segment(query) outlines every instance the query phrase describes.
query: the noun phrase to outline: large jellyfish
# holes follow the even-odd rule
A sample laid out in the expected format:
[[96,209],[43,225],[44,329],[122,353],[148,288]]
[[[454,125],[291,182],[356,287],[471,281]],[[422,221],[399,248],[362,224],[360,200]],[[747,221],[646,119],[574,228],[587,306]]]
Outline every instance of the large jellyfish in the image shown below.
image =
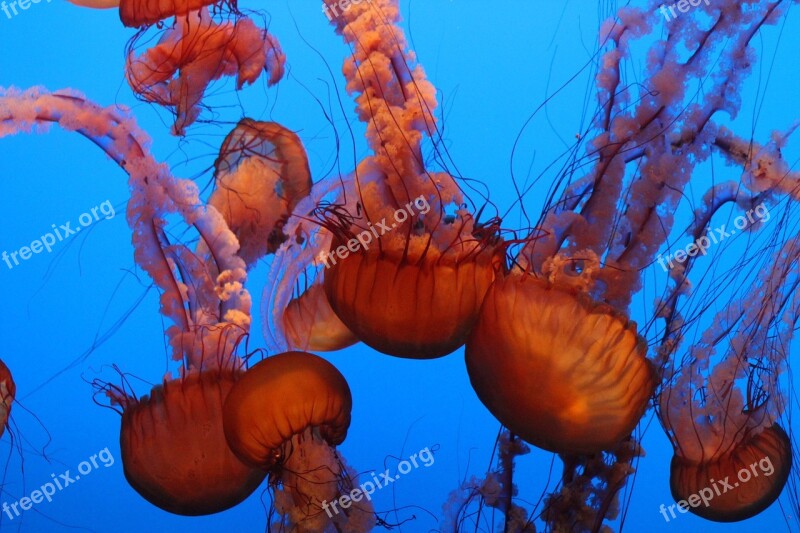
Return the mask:
[[[123,387],[102,384],[101,389],[123,410],[120,443],[125,474],[132,487],[153,504],[173,513],[192,515],[216,513],[240,502],[256,489],[266,474],[239,461],[226,444],[222,426],[222,407],[227,393],[243,372],[244,363],[235,353],[250,329],[250,297],[243,285],[246,278],[244,262],[236,255],[237,241],[216,209],[207,209],[199,199],[197,188],[192,182],[174,179],[165,165],[157,164],[146,150],[147,139],[131,120],[113,109],[102,109],[71,93],[49,94],[35,89],[22,93],[9,91],[0,98],[1,135],[26,130],[53,122],[84,135],[100,146],[130,174],[131,199],[128,205],[128,221],[132,228],[136,260],[162,290],[161,312],[173,322],[167,333],[174,358],[183,361],[178,378],[169,376],[147,396],[138,399]],[[209,253],[201,257],[183,246],[170,244],[164,228],[164,216],[175,212],[197,230]]]
[[484,404],[513,433],[542,448],[559,453],[590,454],[614,447],[629,435],[640,419],[655,388],[656,378],[652,365],[646,358],[646,343],[637,333],[637,328],[622,313],[607,305],[593,302],[585,293],[549,283],[529,273],[515,273],[492,284],[482,306],[479,319],[467,343],[466,362],[472,385]]
[[[424,359],[447,355],[463,344],[475,320],[484,295],[501,266],[503,252],[492,224],[481,224],[466,206],[464,196],[454,177],[444,172],[428,172],[423,165],[422,143],[435,132],[435,91],[420,66],[416,66],[398,24],[399,9],[395,1],[385,0],[353,4],[333,21],[337,30],[353,48],[353,56],[346,61],[344,69],[348,91],[355,94],[359,118],[367,124],[367,138],[374,154],[359,163],[352,176],[342,180],[338,197],[316,213],[325,230],[301,229],[305,235],[319,234],[302,248],[288,242],[278,253],[277,265],[285,265],[282,255],[294,254],[293,263],[302,254],[301,268],[315,265],[314,282],[323,284],[329,303],[338,318],[356,338],[379,351],[395,356]],[[279,287],[271,286],[264,290],[286,292],[297,276],[273,268],[271,275],[284,279]],[[271,335],[279,347],[285,347],[285,326],[273,318]],[[268,314],[286,306],[264,305]],[[276,303],[270,295],[264,301]]]
[[[285,516],[292,531],[368,531],[376,524],[370,498],[354,487],[355,476],[332,447],[344,440],[350,423],[351,395],[347,382],[334,366],[319,357],[303,352],[288,352],[267,358],[252,367],[229,394],[224,407],[224,429],[230,447],[245,463],[271,472],[271,484],[280,485],[283,490],[276,495],[276,508]],[[353,494],[352,501],[341,509],[335,508],[342,495]]]
[[[695,513],[717,520],[739,520],[764,510],[781,492],[791,467],[791,445],[776,419],[787,400],[777,381],[796,322],[796,245],[790,244],[773,254],[756,291],[731,301],[711,322],[709,301],[700,302],[689,322],[683,313],[683,302],[694,293],[689,280],[690,266],[702,256],[697,245],[670,269],[671,282],[640,329],[629,322],[633,298],[643,290],[643,278],[672,237],[676,211],[687,193],[690,180],[715,153],[746,170],[742,183],[716,184],[707,192],[689,230],[679,237],[710,240],[712,215],[723,205],[731,204],[735,214],[747,220],[758,205],[775,206],[778,193],[795,195],[796,181],[779,155],[786,134],[776,134],[768,147],[737,137],[719,123],[736,116],[741,103],[737,92],[756,61],[751,42],[763,27],[780,23],[791,2],[777,1],[752,4],[725,2],[697,7],[694,15],[676,19],[661,37],[657,2],[651,2],[647,9],[624,8],[601,28],[597,105],[590,132],[577,136],[587,155],[569,170],[586,169],[585,174],[556,181],[559,192],[550,199],[509,274],[494,281],[466,351],[471,381],[483,402],[511,431],[539,446],[561,452],[564,465],[561,487],[546,499],[542,517],[552,530],[598,530],[619,512],[617,497],[643,451],[632,431],[658,381],[659,415],[675,446],[672,474],[673,495],[681,499],[763,459],[775,467],[773,473]],[[637,40],[646,46],[647,68],[644,78],[626,86],[623,73]],[[707,327],[700,344],[684,346],[687,327]],[[732,284],[712,269],[710,283]],[[716,346],[731,343],[725,355],[714,360]],[[502,327],[510,318],[524,325]],[[659,375],[650,372],[653,362]]]

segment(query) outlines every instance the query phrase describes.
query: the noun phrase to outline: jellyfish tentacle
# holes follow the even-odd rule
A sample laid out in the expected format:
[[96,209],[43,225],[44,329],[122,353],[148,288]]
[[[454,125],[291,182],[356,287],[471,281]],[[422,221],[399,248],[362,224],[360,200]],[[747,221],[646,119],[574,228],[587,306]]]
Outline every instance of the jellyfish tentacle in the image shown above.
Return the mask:
[[[353,193],[355,181],[353,175],[340,178],[328,177],[314,184],[309,194],[297,203],[283,230],[288,239],[278,248],[271,264],[263,294],[261,308],[264,326],[264,333],[267,349],[278,353],[300,347],[290,346],[285,330],[284,314],[291,300],[295,285],[305,271],[308,265],[321,265],[325,262],[322,255],[330,249],[332,238],[330,231],[318,222],[310,218],[325,200],[337,205],[348,197],[353,204],[356,197]],[[324,276],[324,270],[319,270],[315,281],[321,283]]]
[[149,140],[132,119],[124,115],[116,108],[102,108],[73,93],[48,93],[36,88],[23,92],[9,90],[0,92],[0,121],[3,125],[0,135],[28,131],[37,124],[57,123],[66,130],[73,130],[90,139],[101,148],[128,173],[131,196],[128,206],[128,221],[134,231],[135,258],[162,290],[161,300],[162,312],[180,327],[168,330],[173,334],[191,329],[186,319],[184,298],[175,282],[171,268],[162,250],[156,223],[169,213],[179,213],[188,224],[195,226],[219,263],[220,273],[216,280],[216,290],[223,310],[222,321],[229,320],[245,331],[249,329],[250,298],[244,286],[246,275],[243,261],[236,255],[238,243],[217,211],[205,207],[193,182],[175,179],[165,165],[157,163],[146,149]]
[[199,105],[209,83],[225,75],[237,74],[237,88],[253,83],[264,69],[269,72],[268,84],[273,85],[283,76],[285,57],[275,37],[260,29],[248,18],[241,18],[232,22],[216,23],[204,6],[198,11],[176,18],[174,26],[166,31],[157,45],[136,58],[133,48],[136,37],[129,46],[126,62],[126,76],[131,87],[135,93],[145,100],[175,109],[176,119],[173,128],[174,135],[183,135],[186,128],[196,120],[200,111]]

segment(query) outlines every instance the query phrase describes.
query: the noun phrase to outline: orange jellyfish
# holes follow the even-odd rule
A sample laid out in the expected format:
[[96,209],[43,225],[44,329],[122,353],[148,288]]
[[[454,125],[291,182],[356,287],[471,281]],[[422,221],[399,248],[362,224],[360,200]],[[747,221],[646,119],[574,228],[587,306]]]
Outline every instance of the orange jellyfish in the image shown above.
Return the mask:
[[[162,385],[154,387],[150,395],[137,399],[127,388],[98,383],[98,388],[122,408],[120,443],[125,475],[131,486],[150,502],[165,510],[182,515],[202,515],[221,511],[240,502],[256,489],[265,476],[261,470],[244,465],[227,446],[223,430],[222,407],[229,390],[243,373],[243,361],[235,353],[246,339],[250,324],[250,296],[244,288],[246,277],[245,263],[236,255],[238,244],[219,213],[201,203],[196,185],[191,181],[174,179],[167,166],[156,162],[146,149],[149,141],[132,120],[114,108],[102,109],[74,93],[49,94],[36,89],[24,93],[8,92],[0,100],[0,113],[3,117],[4,132],[30,131],[33,127],[54,122],[91,139],[128,172],[131,195],[126,216],[132,228],[136,260],[161,290],[161,312],[173,325],[166,331],[173,357],[182,362],[177,379],[167,374]],[[165,216],[176,214],[197,231],[206,253],[194,253],[184,246],[170,243],[163,228]]]
[[326,205],[346,205],[355,209],[354,203],[355,193],[353,189],[354,180],[352,175],[339,178],[328,177],[314,184],[309,195],[300,201],[282,229],[286,239],[277,250],[271,263],[263,293],[262,310],[265,340],[269,351],[276,353],[292,350],[313,351],[335,351],[351,345],[358,341],[352,330],[345,326],[332,309],[323,285],[326,271],[323,261],[333,239],[333,234],[313,217]]
[[16,387],[10,371],[4,362],[0,360],[0,437],[5,432],[11,412],[12,405],[16,394]]
[[336,368],[322,358],[303,352],[288,352],[266,358],[252,367],[236,384],[228,395],[224,408],[224,428],[229,446],[244,463],[270,472],[272,486],[282,486],[283,492],[276,493],[276,508],[292,531],[369,531],[375,523],[370,494],[353,485],[354,477],[334,448],[345,439],[350,422],[352,400],[347,381]]
[[677,455],[673,457],[670,470],[670,487],[680,513],[688,510],[697,515],[712,521],[725,522],[741,521],[754,516],[768,508],[780,495],[788,479],[792,464],[792,449],[789,437],[779,425],[775,424],[756,435],[740,441],[733,449],[723,454],[714,454],[698,463]]
[[[301,201],[311,194],[312,184],[306,153],[301,141],[294,132],[276,123],[243,119],[223,142],[215,167],[215,189],[208,202],[221,213],[240,243],[238,254],[250,268],[263,256],[274,253],[289,237],[284,230],[290,216]],[[305,350],[326,351],[341,349],[356,342],[356,338],[341,322],[331,309],[320,283],[312,284],[290,301],[276,307],[283,314],[282,321],[291,347]],[[306,201],[301,208],[310,211],[315,209]],[[296,234],[296,224],[290,224],[288,229]],[[297,245],[297,235],[293,235],[293,244]],[[297,212],[296,217],[305,218]]]
[[636,325],[609,305],[598,303],[577,289],[553,284],[526,272],[515,271],[491,285],[484,302],[479,318],[466,345],[466,364],[472,385],[484,405],[511,431],[536,446],[559,453],[588,454],[612,448],[630,434],[643,414],[655,387],[656,377],[652,365],[646,358],[646,343],[637,333]]
[[239,90],[246,84],[252,84],[266,69],[269,73],[268,84],[273,85],[282,77],[285,58],[276,39],[264,30],[260,29],[248,18],[242,17],[230,22],[216,23],[205,7],[199,11],[176,17],[174,26],[166,31],[156,46],[137,57],[133,50],[137,37],[130,43],[126,66],[126,76],[133,91],[143,99],[174,110],[176,118],[173,128],[174,135],[184,135],[186,127],[192,124],[198,117],[202,98],[208,85],[223,76],[237,75],[236,85]]
[[[123,407],[120,441],[125,475],[132,487],[150,502],[167,511],[185,515],[200,515],[218,512],[236,505],[252,493],[265,477],[263,472],[243,464],[228,448],[222,426],[222,407],[228,393],[243,373],[243,361],[234,354],[248,335],[250,299],[243,285],[245,280],[244,262],[236,255],[236,240],[217,212],[202,206],[195,187],[190,187],[181,200],[198,211],[187,217],[196,228],[208,253],[200,256],[181,245],[170,244],[161,228],[160,213],[148,213],[139,206],[153,195],[146,189],[133,188],[128,218],[136,220],[134,238],[138,260],[152,271],[159,269],[157,281],[167,282],[162,297],[162,312],[175,322],[167,331],[174,358],[183,361],[179,377],[174,379],[168,374],[162,386],[156,386],[149,395],[139,399],[118,388],[106,389],[112,400]],[[154,252],[160,265],[151,264]]]
[[268,253],[273,253],[286,238],[281,229],[298,202],[309,194],[312,186],[306,153],[298,136],[290,130],[274,122],[260,122],[245,118],[240,121],[223,142],[215,166],[215,189],[209,200],[209,204],[217,209],[223,216],[240,243],[239,255],[249,266]]
[[290,301],[283,315],[284,326],[290,345],[313,351],[335,351],[354,344],[358,339],[352,331],[345,326],[331,308],[322,283],[315,283],[310,286],[298,296]]
[[[252,84],[265,70],[269,73],[268,84],[273,85],[283,77],[285,57],[277,40],[265,30],[259,28],[248,18],[239,13],[234,2],[225,4],[231,7],[232,19],[217,23],[209,12],[209,6],[222,2],[202,0],[181,0],[166,2],[154,2],[139,0],[69,0],[78,5],[95,8],[119,7],[120,17],[126,27],[144,27],[127,45],[126,77],[133,91],[143,99],[174,110],[176,117],[173,129],[174,135],[184,135],[186,127],[194,123],[200,112],[201,101],[208,85],[223,76],[237,76],[237,90],[248,84]],[[155,46],[137,57],[134,51],[138,39],[145,35],[148,27],[161,22],[175,16],[174,23],[166,29]],[[214,6],[213,13],[221,12],[222,6]]]
[[675,512],[690,512],[712,521],[727,522],[746,520],[765,510],[780,496],[791,472],[793,451],[791,440],[778,422],[787,402],[779,387],[779,379],[787,364],[788,349],[795,325],[800,317],[800,296],[790,293],[800,284],[800,238],[794,236],[769,257],[755,282],[748,285],[747,295],[733,301],[714,317],[713,326],[704,332],[699,342],[691,346],[683,365],[666,368],[666,382],[660,394],[659,418],[673,445],[674,453],[670,470],[670,487],[677,504],[660,510],[667,520],[674,518]]
[[398,2],[381,0],[352,5],[334,20],[335,27],[354,50],[344,67],[348,91],[355,94],[360,119],[367,123],[367,139],[375,155],[359,163],[354,175],[356,206],[340,205],[328,211],[324,223],[333,235],[331,247],[323,256],[325,293],[334,312],[357,338],[380,352],[401,357],[425,359],[447,355],[463,344],[475,320],[483,297],[501,264],[502,253],[490,224],[480,224],[468,206],[455,178],[447,172],[429,172],[424,168],[421,143],[435,132],[436,93],[420,66],[416,66],[400,27]]
[[164,510],[177,514],[191,516],[212,514],[233,507],[248,497],[263,481],[265,473],[244,464],[235,457],[227,446],[222,429],[222,404],[240,374],[231,370],[208,370],[191,374],[182,378],[165,380],[164,384],[153,389],[149,395],[139,399],[115,394],[115,400],[123,406],[120,442],[125,476],[131,486],[149,502]]

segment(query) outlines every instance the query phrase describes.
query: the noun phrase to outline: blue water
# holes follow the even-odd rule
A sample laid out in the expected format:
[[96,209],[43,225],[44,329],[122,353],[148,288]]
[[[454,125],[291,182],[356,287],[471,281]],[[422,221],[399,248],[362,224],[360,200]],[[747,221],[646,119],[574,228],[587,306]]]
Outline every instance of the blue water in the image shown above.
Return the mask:
[[[119,415],[93,403],[92,379],[116,379],[111,364],[142,380],[133,382],[142,395],[170,369],[156,291],[146,292],[151,280],[134,267],[130,231],[123,216],[128,195],[126,175],[89,141],[55,128],[48,134],[0,138],[0,250],[17,250],[57,226],[109,201],[116,213],[12,268],[0,262],[3,312],[0,322],[0,357],[10,367],[18,388],[11,430],[0,440],[0,464],[4,465],[1,502],[12,504],[68,470],[73,478],[82,462],[98,456],[87,474],[12,519],[0,513],[2,531],[264,531],[270,497],[262,489],[232,510],[211,517],[187,518],[168,514],[147,503],[125,481],[119,456]],[[515,199],[510,168],[520,180],[543,173],[540,192],[525,198],[528,211],[537,212],[555,170],[547,167],[588,123],[583,109],[594,110],[592,82],[585,67],[593,55],[599,21],[612,11],[612,5],[582,0],[563,2],[404,0],[405,34],[438,91],[445,146],[460,174],[489,184],[493,202],[506,207]],[[217,83],[207,101],[218,114],[203,115],[212,122],[194,126],[183,141],[169,135],[170,116],[165,111],[136,101],[124,78],[124,48],[134,32],[122,27],[114,11],[85,11],[60,0],[42,1],[9,18],[0,10],[0,86],[75,88],[100,105],[126,105],[153,140],[152,152],[178,175],[207,185],[215,153],[232,123],[242,116],[277,121],[300,133],[316,179],[336,168],[335,133],[342,141],[338,154],[344,172],[368,152],[340,71],[347,49],[327,24],[319,2],[242,2],[245,8],[266,10],[270,31],[278,37],[288,57],[288,76],[274,89],[261,82],[236,94],[230,82]],[[417,468],[373,496],[377,509],[403,532],[437,530],[444,500],[464,480],[488,468],[499,425],[472,393],[460,351],[439,360],[422,362],[391,358],[358,346],[327,356],[346,376],[355,399],[352,426],[341,451],[355,470],[380,473],[427,446],[436,458],[430,466]],[[719,526],[685,514],[667,524],[657,506],[672,503],[667,480],[672,451],[656,419],[648,412],[639,429],[647,455],[638,464],[638,473],[625,490],[625,527],[630,531],[745,531],[768,527],[781,531],[798,522],[785,499],[749,522]],[[796,96],[800,20],[794,12],[779,40],[776,28],[765,31],[760,71],[748,82],[738,123],[744,125],[759,140],[773,129],[786,129],[800,114]],[[550,454],[535,451],[518,461],[517,474],[521,499],[534,504],[557,481],[561,463]],[[522,136],[512,162],[512,148],[524,123],[550,93],[569,81],[557,100],[536,115]],[[250,276],[255,303],[259,301],[267,266],[263,264]],[[714,170],[736,180],[738,172],[721,165]],[[261,339],[260,317],[255,316],[253,343]],[[509,227],[522,222],[517,212],[506,221]]]

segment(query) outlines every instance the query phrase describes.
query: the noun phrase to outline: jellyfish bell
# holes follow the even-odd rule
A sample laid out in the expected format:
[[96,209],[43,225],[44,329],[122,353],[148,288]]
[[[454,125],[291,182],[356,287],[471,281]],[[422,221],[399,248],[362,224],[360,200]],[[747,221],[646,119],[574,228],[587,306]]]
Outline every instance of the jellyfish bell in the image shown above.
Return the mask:
[[350,424],[352,400],[348,383],[335,367],[320,357],[304,352],[289,352],[269,357],[256,364],[234,385],[225,402],[223,415],[225,435],[231,450],[246,464],[270,472],[273,485],[281,484],[284,490],[276,495],[276,507],[298,531],[325,531],[333,523],[338,531],[345,526],[347,531],[369,531],[375,524],[370,502],[353,500],[352,508],[333,514],[325,505],[339,498],[343,487],[352,489],[353,476],[332,447],[344,441]]
[[285,443],[308,428],[316,428],[322,437],[332,446],[343,442],[350,424],[352,401],[349,387],[344,378],[333,365],[321,358],[304,352],[288,352],[266,358],[252,367],[229,395],[224,409],[224,422],[225,434],[232,450],[246,463],[269,471],[276,463]]
[[[381,352],[399,357],[426,359],[444,356],[462,346],[476,317],[485,292],[501,264],[504,249],[489,232],[479,236],[481,226],[453,172],[425,169],[424,143],[436,137],[436,91],[410,49],[401,28],[398,2],[391,0],[380,0],[352,5],[330,21],[352,50],[343,67],[348,92],[354,95],[360,120],[366,123],[366,137],[373,154],[356,164],[354,194],[357,205],[340,205],[326,221],[335,238],[325,257],[324,286],[330,305],[341,321],[363,342]],[[335,2],[326,0],[326,7],[336,14]]]
[[496,280],[487,293],[477,322],[466,344],[466,364],[472,385],[484,405],[513,433],[541,448],[558,453],[589,454],[611,449],[631,433],[645,411],[656,384],[656,375],[651,364],[646,358],[646,343],[638,336],[636,325],[610,306],[594,302],[579,290],[557,286],[528,273],[516,271]]
[[333,311],[329,303],[322,284],[314,283],[298,296],[290,301],[283,315],[284,327],[290,345],[311,351],[333,351],[342,349],[358,342],[358,338],[347,328]]
[[731,450],[709,454],[708,458],[698,461],[689,460],[676,453],[673,457],[670,469],[670,486],[673,497],[680,507],[706,519],[719,522],[730,522],[746,520],[764,511],[779,497],[789,477],[792,465],[792,450],[790,438],[777,423],[763,431],[740,442]]
[[167,380],[141,399],[129,398],[124,400],[120,438],[121,452],[125,476],[131,486],[149,502],[166,511],[181,515],[192,516],[213,514],[233,507],[248,497],[262,483],[266,473],[243,463],[228,448],[222,428],[222,409],[225,398],[243,372],[230,369],[204,372],[194,372],[175,380]]
[[[338,317],[362,342],[383,353],[405,358],[428,359],[447,355],[463,345],[476,319],[484,294],[502,267],[505,249],[493,230],[481,227],[469,211],[462,207],[460,192],[452,176],[441,173],[422,178],[408,189],[421,193],[406,201],[388,192],[384,175],[370,159],[360,164],[358,172],[364,216],[335,216],[325,222],[334,236],[330,251],[324,255],[325,273],[324,284],[329,303]],[[447,214],[447,206],[459,206],[451,216]]]
[[120,0],[67,0],[72,4],[77,6],[95,9],[109,9],[118,8],[120,4]]
[[446,256],[437,251],[423,249],[424,240],[413,243],[419,247],[410,253],[398,250],[376,248],[355,252],[332,267],[325,276],[325,288],[332,307],[343,323],[365,344],[385,354],[414,359],[429,359],[447,355],[463,345],[475,321],[485,293],[492,282],[501,262],[496,250],[477,241],[459,246],[459,253]]
[[16,386],[10,371],[4,362],[0,359],[0,437],[5,432],[11,412],[12,405],[14,401],[16,393]]
[[228,0],[223,2],[216,0],[118,0],[120,20],[127,27],[138,27],[155,24],[170,17],[179,17],[213,4],[227,4],[236,9],[236,0]]
[[273,122],[260,122],[245,118],[241,120],[225,139],[215,164],[215,189],[209,200],[209,204],[217,209],[223,216],[240,243],[239,255],[250,267],[258,259],[268,253],[273,253],[286,237],[282,231],[282,227],[299,201],[308,195],[312,186],[307,157],[301,141],[295,133],[281,125]]

